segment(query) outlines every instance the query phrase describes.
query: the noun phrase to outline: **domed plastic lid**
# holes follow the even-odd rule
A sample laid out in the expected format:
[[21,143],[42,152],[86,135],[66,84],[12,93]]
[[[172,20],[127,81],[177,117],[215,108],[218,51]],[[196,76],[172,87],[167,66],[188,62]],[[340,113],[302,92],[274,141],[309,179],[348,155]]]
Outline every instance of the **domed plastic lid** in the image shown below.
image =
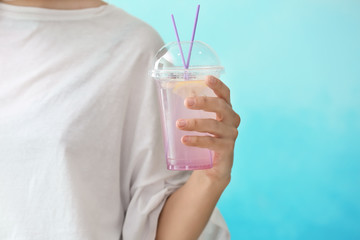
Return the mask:
[[187,64],[189,50],[191,46],[191,42],[185,42],[181,42],[181,47],[184,54],[184,60],[182,57],[178,42],[172,42],[167,44],[160,49],[156,55],[156,60],[154,68],[152,71],[152,77],[158,80],[187,80],[193,80],[202,78],[209,74],[218,77],[224,70],[217,55],[213,49],[205,43],[198,41],[194,41],[189,62],[189,68],[187,69],[183,66]]

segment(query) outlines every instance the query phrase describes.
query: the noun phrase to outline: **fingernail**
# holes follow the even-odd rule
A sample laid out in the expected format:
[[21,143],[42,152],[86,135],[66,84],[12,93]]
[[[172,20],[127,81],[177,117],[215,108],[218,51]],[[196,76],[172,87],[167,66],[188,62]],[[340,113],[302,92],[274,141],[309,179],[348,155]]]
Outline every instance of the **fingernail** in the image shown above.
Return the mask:
[[188,98],[187,101],[187,105],[192,106],[195,104],[195,100],[192,98]]
[[180,127],[184,127],[186,125],[186,121],[184,120],[178,120],[177,125]]
[[210,76],[209,79],[209,83],[213,85],[214,84],[216,83],[216,79],[212,76]]
[[182,139],[184,143],[189,142],[189,140],[190,140],[188,136],[184,136]]

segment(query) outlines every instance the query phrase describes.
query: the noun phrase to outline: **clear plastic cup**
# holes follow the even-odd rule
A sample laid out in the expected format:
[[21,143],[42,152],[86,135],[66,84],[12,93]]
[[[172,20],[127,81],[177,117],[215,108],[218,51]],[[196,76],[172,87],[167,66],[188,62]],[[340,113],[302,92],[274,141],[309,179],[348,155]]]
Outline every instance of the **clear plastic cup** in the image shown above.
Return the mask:
[[[188,170],[207,169],[212,167],[212,151],[208,149],[189,146],[185,146],[181,141],[182,136],[189,135],[204,136],[209,134],[197,132],[185,131],[176,128],[176,121],[179,119],[201,119],[216,118],[215,113],[189,109],[184,106],[184,101],[187,97],[206,96],[216,96],[213,92],[205,83],[206,76],[211,75],[219,78],[223,70],[218,57],[214,51],[207,45],[203,42],[195,41],[192,48],[190,64],[189,68],[185,69],[177,42],[171,42],[160,49],[156,56],[156,60],[154,68],[152,72],[152,76],[156,81],[158,86],[160,103],[162,115],[162,122],[163,134],[167,164],[168,170]],[[190,47],[190,42],[180,42],[184,53],[187,53]]]

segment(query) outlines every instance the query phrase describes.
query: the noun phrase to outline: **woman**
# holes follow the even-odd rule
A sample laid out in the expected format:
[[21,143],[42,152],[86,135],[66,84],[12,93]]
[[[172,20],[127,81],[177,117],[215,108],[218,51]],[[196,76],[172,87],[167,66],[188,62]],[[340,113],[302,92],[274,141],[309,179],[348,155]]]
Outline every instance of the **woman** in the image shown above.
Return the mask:
[[[218,97],[214,98],[199,97],[186,99],[185,104],[189,109],[201,109],[217,113],[217,120],[203,119],[178,119],[177,127],[186,131],[208,132],[214,137],[184,137],[182,141],[184,145],[208,148],[214,151],[214,168],[207,170],[194,171],[190,173],[167,171],[164,166],[156,95],[153,81],[148,79],[148,70],[151,66],[153,57],[162,44],[160,37],[148,25],[117,8],[98,0],[13,0],[0,2],[0,197],[0,239],[155,239],[197,239],[207,224],[218,200],[230,180],[235,140],[241,118],[231,109],[229,89],[218,79],[210,76],[206,82]],[[218,237],[229,237],[220,227],[212,226]]]

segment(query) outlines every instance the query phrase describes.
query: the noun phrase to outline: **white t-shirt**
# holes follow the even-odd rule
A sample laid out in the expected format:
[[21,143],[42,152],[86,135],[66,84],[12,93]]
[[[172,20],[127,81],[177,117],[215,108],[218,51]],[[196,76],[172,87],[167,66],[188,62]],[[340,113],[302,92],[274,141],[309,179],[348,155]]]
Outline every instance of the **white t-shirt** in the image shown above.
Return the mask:
[[[0,240],[119,240],[154,239],[158,216],[168,195],[185,182],[189,173],[168,171],[165,166],[155,85],[148,75],[153,57],[162,44],[160,37],[151,27],[112,5],[80,10],[56,10],[0,4]],[[203,235],[203,239],[229,239],[229,234],[219,211],[215,211]]]

